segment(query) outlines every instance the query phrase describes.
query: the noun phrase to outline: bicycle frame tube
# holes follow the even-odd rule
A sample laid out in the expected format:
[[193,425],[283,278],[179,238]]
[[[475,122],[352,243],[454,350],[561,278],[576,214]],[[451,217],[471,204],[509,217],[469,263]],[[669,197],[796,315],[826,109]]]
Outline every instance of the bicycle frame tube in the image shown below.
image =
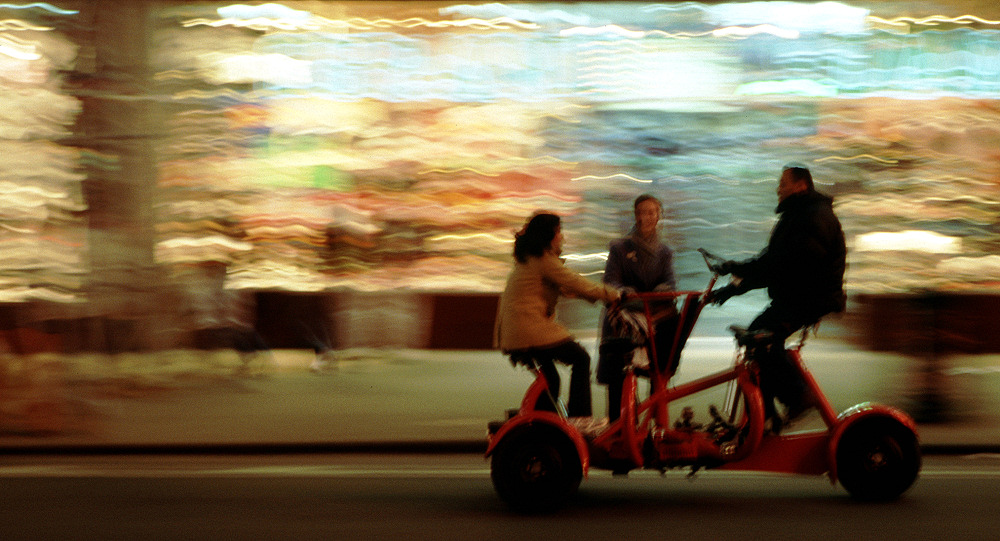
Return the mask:
[[[673,359],[676,354],[682,332],[690,317],[696,321],[705,303],[705,299],[712,290],[717,279],[717,275],[713,275],[704,291],[689,290],[685,291],[675,291],[639,293],[628,295],[642,301],[647,325],[648,344],[655,344],[655,329],[653,323],[653,318],[650,303],[656,300],[674,300],[681,297],[696,298],[698,302],[685,302],[679,315],[679,321],[670,353],[668,358]],[[652,366],[659,367],[657,348],[647,346],[648,355]]]
[[[668,403],[705,390],[733,381],[747,381],[751,376],[749,368],[741,363],[729,369],[712,374],[670,389],[663,388],[639,404],[629,400],[624,406],[621,418],[613,424],[611,428],[600,435],[592,443],[599,447],[611,448],[616,441],[620,441],[622,445],[618,449],[637,465],[643,464],[642,446],[648,433],[654,428],[669,428],[669,423],[663,424],[653,415],[647,415],[651,411]],[[631,374],[625,380],[623,397],[634,397],[637,388],[635,375]],[[727,460],[734,460],[743,458],[758,447],[760,443],[761,428],[749,443],[746,450],[739,457],[731,457]],[[757,419],[755,423],[763,424],[763,419]],[[652,421],[655,426],[649,426]],[[645,418],[640,416],[647,414]]]
[[[705,290],[699,292],[695,290],[639,293],[631,295],[643,302],[644,314],[646,319],[647,335],[647,342],[646,349],[652,369],[650,375],[655,394],[666,387],[667,380],[661,376],[663,368],[660,364],[661,357],[655,346],[656,333],[651,306],[651,301],[662,300],[674,300],[681,297],[686,299],[679,314],[677,326],[669,355],[666,359],[674,359],[679,351],[681,338],[685,329],[693,328],[717,279],[717,275],[713,274]],[[669,412],[665,401],[647,402],[657,407],[656,415],[658,424],[662,426],[669,424]]]
[[[732,368],[712,374],[672,388],[663,387],[657,390],[638,407],[637,414],[642,414],[648,410],[661,404],[665,404],[736,379],[746,372],[747,368],[741,364]],[[669,421],[664,425],[658,418],[656,423],[662,426],[669,426]]]
[[547,380],[542,372],[536,368],[528,368],[534,374],[535,378],[525,395],[520,406],[520,411],[525,412],[535,410],[537,402],[543,395],[547,395],[556,408],[558,414],[567,418],[567,414],[556,396],[551,393]]
[[786,350],[788,354],[797,368],[806,385],[811,391],[816,401],[816,406],[820,413],[826,425],[831,428],[835,426],[838,422],[838,415],[820,388],[817,382],[812,374],[804,364],[801,353],[801,345]]

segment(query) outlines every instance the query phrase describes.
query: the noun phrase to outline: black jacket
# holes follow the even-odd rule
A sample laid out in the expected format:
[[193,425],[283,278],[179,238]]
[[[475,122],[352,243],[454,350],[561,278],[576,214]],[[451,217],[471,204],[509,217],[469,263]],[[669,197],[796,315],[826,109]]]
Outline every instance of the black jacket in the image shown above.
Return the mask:
[[845,302],[843,280],[846,267],[846,245],[841,225],[832,208],[832,198],[811,190],[786,197],[775,210],[780,216],[772,232],[767,247],[754,258],[735,264],[731,269],[733,274],[743,279],[740,289],[746,290],[766,287],[773,306],[791,310],[809,320],[817,320],[825,314],[843,311]]

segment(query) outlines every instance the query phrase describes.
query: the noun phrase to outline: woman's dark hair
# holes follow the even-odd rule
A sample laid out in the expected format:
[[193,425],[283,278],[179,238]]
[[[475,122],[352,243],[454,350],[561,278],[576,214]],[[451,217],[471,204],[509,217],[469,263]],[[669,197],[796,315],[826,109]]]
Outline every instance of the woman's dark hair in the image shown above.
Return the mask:
[[527,223],[521,231],[515,234],[515,238],[513,255],[518,262],[526,263],[528,256],[541,256],[550,246],[560,227],[560,216],[548,213],[540,213],[533,216]]

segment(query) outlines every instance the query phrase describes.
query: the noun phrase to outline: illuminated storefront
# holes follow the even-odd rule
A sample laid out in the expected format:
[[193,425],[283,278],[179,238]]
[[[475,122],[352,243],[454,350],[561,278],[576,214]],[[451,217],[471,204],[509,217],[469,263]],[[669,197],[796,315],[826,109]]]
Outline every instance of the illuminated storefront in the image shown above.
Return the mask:
[[734,258],[750,255],[765,243],[773,218],[775,180],[782,164],[793,161],[809,164],[821,190],[834,195],[850,246],[849,290],[854,296],[924,290],[996,293],[1000,159],[1000,14],[990,2],[533,3],[465,5],[441,2],[292,2],[261,4],[105,1],[6,10],[0,70],[8,105],[2,119],[7,202],[2,210],[6,257],[0,292],[7,303],[42,302],[65,320],[84,316],[129,330],[141,346],[172,347],[197,328],[226,325],[230,319],[287,334],[301,322],[260,320],[288,297],[314,313],[304,325],[327,327],[334,346],[379,345],[427,346],[435,341],[435,313],[455,309],[449,295],[469,295],[484,307],[500,289],[509,266],[512,234],[535,209],[548,209],[565,216],[570,266],[599,280],[607,243],[630,227],[632,198],[647,191],[665,200],[664,236],[677,253],[682,286],[701,287],[705,275],[695,249],[702,246]]

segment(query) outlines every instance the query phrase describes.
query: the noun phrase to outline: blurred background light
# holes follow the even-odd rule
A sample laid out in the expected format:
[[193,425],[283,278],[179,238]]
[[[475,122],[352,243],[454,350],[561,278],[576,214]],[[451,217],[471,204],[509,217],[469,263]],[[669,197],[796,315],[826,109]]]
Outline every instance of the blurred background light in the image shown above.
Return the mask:
[[539,208],[564,216],[568,265],[598,279],[609,242],[630,230],[634,197],[648,191],[664,200],[663,236],[674,249],[681,287],[701,287],[706,273],[695,249],[702,246],[731,258],[751,257],[764,244],[774,223],[775,183],[782,164],[795,160],[811,167],[819,189],[831,194],[851,245],[847,287],[853,296],[926,290],[995,292],[999,285],[987,275],[1000,248],[1000,127],[1000,13],[992,2],[916,0],[905,2],[588,2],[455,4],[446,2],[155,3],[129,24],[103,23],[86,4],[0,6],[0,98],[8,105],[1,110],[0,246],[10,250],[9,266],[0,269],[0,289],[10,298],[70,299],[97,317],[139,319],[130,303],[144,291],[156,309],[212,288],[271,294],[366,292],[390,295],[497,294],[509,267],[511,235]]
[[909,230],[900,232],[876,232],[860,235],[855,239],[854,249],[860,251],[914,251],[932,253],[949,254],[962,253],[961,238],[948,236],[928,231],[919,231]]
[[272,3],[267,3],[258,5],[236,4],[220,7],[216,10],[221,18],[248,19],[267,18],[274,19],[307,20],[313,16],[310,12],[303,10],[296,10],[282,4]]
[[866,19],[870,12],[868,8],[853,6],[846,3],[828,1],[816,2],[757,1],[753,2],[728,2],[704,6],[705,11],[711,20],[722,26],[739,25],[768,25],[810,33],[859,33],[867,30]]

